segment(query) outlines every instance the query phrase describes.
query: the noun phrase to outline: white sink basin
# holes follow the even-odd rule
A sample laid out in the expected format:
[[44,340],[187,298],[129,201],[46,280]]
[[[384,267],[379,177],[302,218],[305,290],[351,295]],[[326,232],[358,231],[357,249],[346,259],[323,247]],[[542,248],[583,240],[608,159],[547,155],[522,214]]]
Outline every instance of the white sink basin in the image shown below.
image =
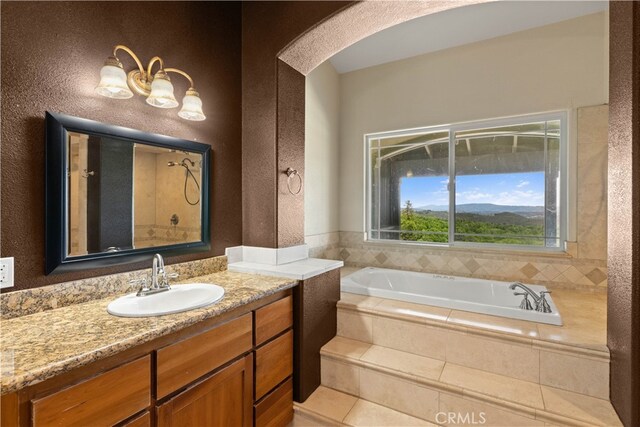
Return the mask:
[[167,291],[140,297],[133,293],[119,298],[108,304],[107,311],[112,315],[124,317],[150,317],[182,312],[206,306],[214,303],[220,300],[224,295],[224,289],[218,285],[202,283],[196,283],[192,284],[176,285]]

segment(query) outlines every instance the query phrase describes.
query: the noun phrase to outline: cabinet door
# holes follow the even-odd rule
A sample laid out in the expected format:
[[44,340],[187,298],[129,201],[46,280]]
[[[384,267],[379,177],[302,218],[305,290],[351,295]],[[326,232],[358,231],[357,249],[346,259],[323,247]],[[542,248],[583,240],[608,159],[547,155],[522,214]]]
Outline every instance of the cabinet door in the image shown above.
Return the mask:
[[252,414],[253,356],[248,355],[174,397],[157,408],[157,419],[159,427],[174,427],[203,426],[212,427],[216,426],[225,427],[251,427],[253,423]]

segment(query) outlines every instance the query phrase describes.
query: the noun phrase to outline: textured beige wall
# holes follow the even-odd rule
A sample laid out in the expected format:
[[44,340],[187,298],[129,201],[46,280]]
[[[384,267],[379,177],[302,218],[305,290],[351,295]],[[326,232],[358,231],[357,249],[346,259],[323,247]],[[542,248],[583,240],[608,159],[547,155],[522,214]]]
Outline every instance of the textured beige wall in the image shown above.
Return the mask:
[[607,260],[607,169],[608,131],[608,105],[598,106],[578,109],[577,120],[577,160],[578,164],[577,179],[577,214],[576,218],[577,230],[577,258]]
[[306,78],[305,123],[305,179],[306,183],[304,195],[305,227],[305,237],[325,233],[339,231],[339,213],[338,209],[339,197],[339,108],[339,76],[330,62],[325,62],[311,72]]
[[[345,231],[364,231],[363,135],[368,133],[555,110],[603,104],[607,103],[606,57],[608,38],[605,31],[607,15],[603,12],[509,35],[352,72],[341,75],[340,154],[340,230]],[[575,119],[570,129],[575,130]]]

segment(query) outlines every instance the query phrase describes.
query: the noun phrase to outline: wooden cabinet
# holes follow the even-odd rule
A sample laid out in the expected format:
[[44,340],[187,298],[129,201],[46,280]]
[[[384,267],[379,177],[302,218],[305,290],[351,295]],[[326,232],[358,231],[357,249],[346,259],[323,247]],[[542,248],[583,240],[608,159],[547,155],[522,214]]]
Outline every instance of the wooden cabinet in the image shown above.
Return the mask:
[[293,330],[293,297],[287,297],[259,309],[255,311],[255,361],[255,389],[254,394],[256,402],[254,406],[254,417],[255,427],[282,427],[287,425],[293,420]]
[[252,317],[249,313],[206,332],[202,333],[161,349],[157,350],[157,398],[160,399],[197,379],[227,362],[247,352],[252,350]]
[[205,426],[210,427],[228,427],[232,426],[245,427],[252,427],[252,410],[253,360],[252,355],[248,355],[175,396],[157,408],[157,426],[162,427]]
[[32,423],[36,426],[110,426],[126,419],[149,406],[150,402],[150,384],[151,366],[150,355],[139,359],[101,374],[95,377],[57,392],[45,397],[33,400],[32,405]]
[[284,427],[291,421],[293,414],[292,372],[293,366],[293,311],[291,291],[286,290],[212,319],[206,320],[111,356],[10,394],[2,395],[0,411],[2,426],[57,426],[184,427],[254,427],[254,414],[257,426]]

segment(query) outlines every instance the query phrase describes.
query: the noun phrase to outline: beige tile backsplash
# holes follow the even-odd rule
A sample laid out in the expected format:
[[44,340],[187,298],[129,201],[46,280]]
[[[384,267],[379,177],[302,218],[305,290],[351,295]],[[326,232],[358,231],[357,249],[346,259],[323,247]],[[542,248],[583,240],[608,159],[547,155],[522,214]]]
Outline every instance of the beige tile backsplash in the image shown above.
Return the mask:
[[577,109],[577,183],[575,224],[576,228],[576,241],[567,242],[567,253],[555,254],[516,252],[504,252],[493,250],[464,250],[429,246],[374,243],[364,241],[364,233],[345,231],[306,236],[306,242],[310,247],[310,256],[315,257],[343,260],[348,267],[380,267],[506,281],[521,281],[527,283],[546,285],[550,288],[573,288],[592,291],[603,291],[607,285],[607,153],[608,105],[581,108]]

